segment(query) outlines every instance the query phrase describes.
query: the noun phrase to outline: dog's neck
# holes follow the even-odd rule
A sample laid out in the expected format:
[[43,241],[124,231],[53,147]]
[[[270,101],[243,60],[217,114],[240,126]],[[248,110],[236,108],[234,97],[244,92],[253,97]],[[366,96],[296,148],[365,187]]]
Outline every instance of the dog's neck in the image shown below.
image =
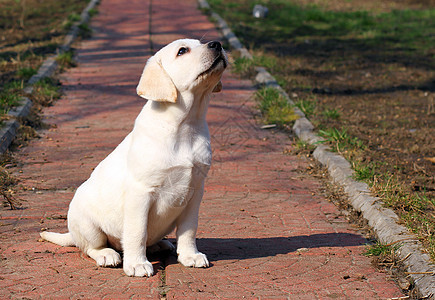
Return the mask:
[[205,120],[211,96],[210,91],[203,91],[205,92],[199,93],[195,96],[191,93],[184,95],[180,97],[180,105],[183,105],[185,110],[185,116],[182,122],[192,124],[198,122],[205,122]]
[[198,93],[194,94],[190,92],[179,93],[178,98],[176,103],[156,102],[148,103],[149,107],[159,119],[159,121],[166,123],[167,126],[172,126],[177,128],[184,125],[192,125],[205,122],[205,119],[211,94],[209,90],[202,93]]

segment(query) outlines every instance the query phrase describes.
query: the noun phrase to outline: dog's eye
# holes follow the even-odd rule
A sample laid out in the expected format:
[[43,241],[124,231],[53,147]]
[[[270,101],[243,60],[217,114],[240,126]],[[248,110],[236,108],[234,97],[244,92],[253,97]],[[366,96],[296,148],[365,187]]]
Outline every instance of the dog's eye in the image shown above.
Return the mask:
[[190,51],[188,50],[190,49],[183,47],[181,48],[180,48],[177,54],[177,56],[180,56]]

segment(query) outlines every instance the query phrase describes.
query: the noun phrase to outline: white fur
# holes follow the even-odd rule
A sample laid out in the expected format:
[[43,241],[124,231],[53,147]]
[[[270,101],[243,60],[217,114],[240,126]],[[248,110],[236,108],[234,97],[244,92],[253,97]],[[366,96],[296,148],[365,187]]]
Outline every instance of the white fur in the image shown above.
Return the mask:
[[[148,101],[137,118],[133,129],[111,154],[106,157],[95,169],[88,180],[80,186],[70,204],[68,215],[68,225],[69,233],[61,234],[46,232],[40,233],[43,239],[65,246],[76,245],[92,258],[101,266],[115,266],[121,263],[121,257],[117,251],[123,251],[123,269],[128,276],[152,276],[153,268],[146,256],[146,248],[157,244],[165,249],[171,248],[167,241],[160,240],[176,228],[178,261],[186,266],[207,267],[209,263],[205,255],[198,251],[196,245],[196,233],[198,221],[198,212],[204,189],[204,181],[211,163],[211,153],[209,132],[205,117],[211,92],[221,90],[220,78],[227,64],[227,60],[224,50],[217,51],[211,47],[196,40],[185,39],[175,41],[163,48],[148,60],[137,89],[139,95],[152,101]],[[185,54],[177,55],[182,47],[189,49]]]

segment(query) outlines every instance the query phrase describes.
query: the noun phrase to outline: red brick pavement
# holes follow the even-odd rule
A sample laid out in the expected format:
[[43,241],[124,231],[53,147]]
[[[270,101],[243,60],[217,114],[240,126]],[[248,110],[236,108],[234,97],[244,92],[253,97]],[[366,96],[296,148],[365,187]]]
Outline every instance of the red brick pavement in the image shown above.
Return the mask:
[[208,255],[212,267],[205,269],[190,269],[177,264],[174,256],[153,258],[156,275],[150,278],[131,278],[124,275],[121,268],[97,268],[93,261],[72,247],[63,248],[46,242],[40,242],[38,233],[43,227],[64,232],[66,228],[65,216],[69,202],[77,186],[87,178],[92,170],[122,139],[131,130],[135,118],[144,103],[135,93],[135,88],[146,59],[150,54],[150,21],[152,46],[155,50],[176,38],[189,37],[211,40],[219,36],[214,27],[196,8],[196,1],[153,1],[151,22],[149,12],[150,0],[136,1],[103,0],[99,8],[99,15],[93,19],[94,37],[80,44],[78,51],[79,66],[61,75],[65,94],[56,105],[45,110],[45,121],[54,126],[15,155],[20,164],[13,171],[20,178],[22,188],[17,196],[24,201],[24,209],[12,211],[3,207],[0,211],[1,254],[0,298],[159,298],[164,295],[169,299],[220,298],[261,298],[320,299],[325,298],[372,299],[402,296],[401,292],[387,275],[376,270],[370,264],[370,260],[362,255],[365,241],[339,214],[338,210],[322,196],[320,182],[302,172],[308,165],[304,159],[282,153],[293,146],[284,134],[260,130],[252,116],[255,109],[252,99],[254,88],[249,81],[241,80],[227,72],[223,81],[224,91],[213,96],[208,116],[215,160],[206,183],[206,191],[200,214],[198,237],[198,247]]

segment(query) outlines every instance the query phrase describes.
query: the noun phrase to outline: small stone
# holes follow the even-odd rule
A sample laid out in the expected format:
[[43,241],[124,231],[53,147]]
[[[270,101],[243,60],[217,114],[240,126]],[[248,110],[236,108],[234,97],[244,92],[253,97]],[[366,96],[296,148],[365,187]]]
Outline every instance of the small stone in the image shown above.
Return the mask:
[[253,16],[256,18],[263,18],[267,17],[268,12],[268,8],[264,6],[260,5],[255,5],[253,9]]
[[402,290],[407,290],[409,289],[411,285],[409,281],[404,278],[398,278],[397,282],[399,286]]

